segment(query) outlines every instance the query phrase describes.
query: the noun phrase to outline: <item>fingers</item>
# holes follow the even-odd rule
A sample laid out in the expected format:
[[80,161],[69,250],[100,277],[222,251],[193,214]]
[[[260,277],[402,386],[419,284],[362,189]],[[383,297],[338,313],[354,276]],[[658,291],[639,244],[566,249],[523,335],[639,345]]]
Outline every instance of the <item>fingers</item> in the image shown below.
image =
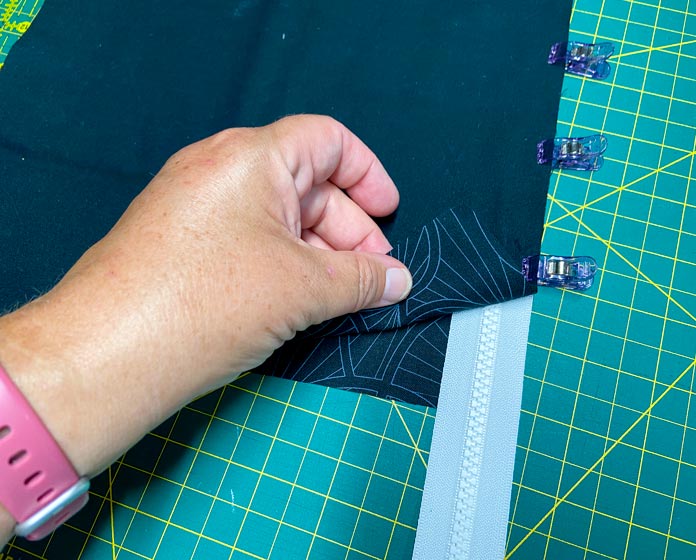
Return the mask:
[[359,207],[369,214],[375,216],[384,216],[393,212],[398,205],[399,195],[395,185],[373,152],[342,124],[328,117],[313,115],[297,115],[279,120],[268,127],[274,137],[276,146],[287,168],[294,177],[299,196],[303,198],[314,186],[329,180],[338,187],[346,191]]
[[317,248],[327,250],[335,250],[335,248],[330,245],[323,239],[318,235],[309,229],[304,229],[301,233],[301,239],[310,245]]
[[313,245],[322,248],[330,247],[339,250],[355,250],[382,253],[386,253],[392,249],[390,244],[375,222],[367,215],[363,209],[337,187],[328,181],[311,190],[301,201],[301,218],[303,230],[311,230],[314,236],[303,236],[304,240]]
[[412,278],[405,266],[394,258],[381,254],[392,248],[370,216],[383,216],[395,211],[399,200],[397,189],[377,158],[359,139],[338,122],[327,117],[305,115],[282,119],[267,128],[273,137],[273,144],[283,163],[293,178],[300,202],[302,239],[314,247],[309,249],[310,263],[304,268],[318,270],[312,281],[317,296],[303,301],[308,307],[300,314],[316,322],[364,309],[395,304],[407,296],[412,286]]

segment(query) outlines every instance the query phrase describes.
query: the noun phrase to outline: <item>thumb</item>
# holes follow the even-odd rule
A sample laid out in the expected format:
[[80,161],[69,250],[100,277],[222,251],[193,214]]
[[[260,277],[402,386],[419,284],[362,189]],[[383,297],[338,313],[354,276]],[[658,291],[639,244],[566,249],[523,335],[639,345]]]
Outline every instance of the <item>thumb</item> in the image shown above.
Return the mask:
[[320,251],[324,257],[327,274],[324,281],[315,286],[324,305],[319,321],[366,309],[388,306],[400,302],[408,296],[412,287],[412,276],[404,264],[392,257],[382,254],[352,251]]

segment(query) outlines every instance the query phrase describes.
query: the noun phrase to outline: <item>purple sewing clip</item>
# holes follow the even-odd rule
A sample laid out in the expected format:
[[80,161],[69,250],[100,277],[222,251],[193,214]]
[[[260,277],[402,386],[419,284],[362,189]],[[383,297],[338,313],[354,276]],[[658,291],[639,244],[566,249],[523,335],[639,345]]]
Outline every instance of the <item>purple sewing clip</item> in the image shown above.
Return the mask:
[[588,290],[592,285],[597,268],[596,261],[591,257],[584,257],[537,255],[523,258],[522,267],[523,275],[528,282],[540,286],[547,286],[564,288],[574,290]]
[[585,137],[545,139],[537,144],[537,163],[542,164],[550,164],[555,169],[563,169],[593,171],[599,169],[603,163],[603,154],[607,147],[607,139],[602,135],[593,135]]
[[597,79],[604,79],[609,75],[611,68],[607,61],[608,57],[614,53],[614,45],[608,42],[595,44],[584,43],[575,41],[555,43],[552,47],[548,59],[548,64],[564,63],[566,72],[581,76]]

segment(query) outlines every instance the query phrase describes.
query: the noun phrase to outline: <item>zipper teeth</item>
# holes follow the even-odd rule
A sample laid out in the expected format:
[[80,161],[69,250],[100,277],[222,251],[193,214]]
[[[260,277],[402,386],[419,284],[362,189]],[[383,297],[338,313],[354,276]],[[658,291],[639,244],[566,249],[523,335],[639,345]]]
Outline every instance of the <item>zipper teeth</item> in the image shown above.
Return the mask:
[[460,471],[451,538],[449,556],[453,558],[468,558],[472,536],[480,472],[483,459],[485,436],[489,412],[491,392],[494,374],[501,313],[499,305],[491,305],[483,310],[473,375],[471,399],[466,423],[465,444],[462,455],[462,465]]

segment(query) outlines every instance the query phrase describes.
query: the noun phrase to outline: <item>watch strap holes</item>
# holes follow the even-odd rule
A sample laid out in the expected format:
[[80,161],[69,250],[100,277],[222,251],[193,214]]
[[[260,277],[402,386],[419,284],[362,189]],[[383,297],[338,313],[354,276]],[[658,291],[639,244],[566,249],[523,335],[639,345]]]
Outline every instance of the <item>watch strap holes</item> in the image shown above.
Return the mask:
[[51,497],[54,492],[54,488],[50,488],[44,492],[37,498],[37,502],[41,503],[42,502],[46,500],[50,497]]
[[42,477],[42,471],[36,471],[24,480],[24,485],[28,487],[30,486],[38,483]]
[[21,450],[15,453],[9,458],[8,463],[11,466],[16,466],[21,460],[25,458],[28,454],[26,450]]

